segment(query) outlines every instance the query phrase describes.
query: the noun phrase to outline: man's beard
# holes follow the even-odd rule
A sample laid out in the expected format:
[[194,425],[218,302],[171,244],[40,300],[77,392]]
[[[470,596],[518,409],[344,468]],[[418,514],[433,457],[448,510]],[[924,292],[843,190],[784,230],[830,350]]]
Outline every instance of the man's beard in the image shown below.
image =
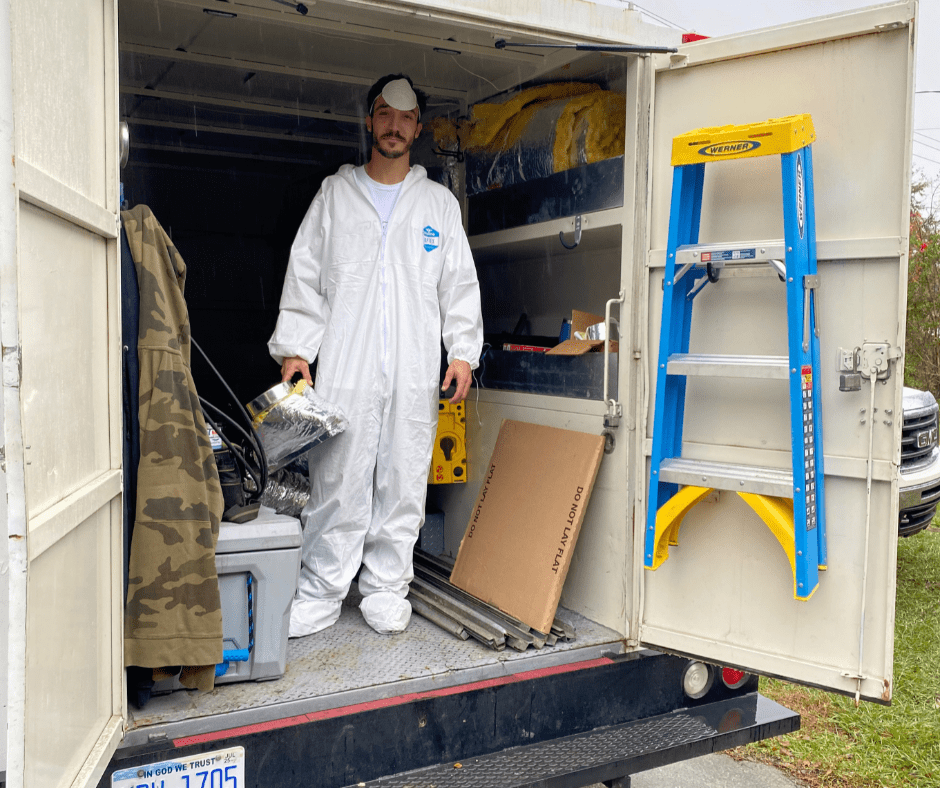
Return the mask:
[[388,159],[396,159],[408,154],[412,146],[413,140],[410,142],[399,136],[392,134],[386,135],[383,139],[388,138],[395,139],[405,144],[405,147],[400,151],[393,151],[385,150],[380,147],[380,140],[373,131],[373,148],[379,152],[379,154]]

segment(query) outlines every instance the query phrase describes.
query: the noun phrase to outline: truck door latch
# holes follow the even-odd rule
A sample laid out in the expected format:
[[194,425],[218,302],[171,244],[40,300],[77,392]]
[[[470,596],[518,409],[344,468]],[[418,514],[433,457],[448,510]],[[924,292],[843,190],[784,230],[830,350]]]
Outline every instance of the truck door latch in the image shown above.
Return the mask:
[[880,380],[887,380],[891,375],[890,362],[900,359],[902,354],[900,349],[892,346],[888,343],[864,343],[858,351],[858,370],[863,376]]
[[838,363],[840,375],[840,391],[857,391],[861,389],[862,378],[886,380],[891,376],[891,362],[899,359],[903,356],[900,348],[891,346],[888,342],[870,342],[854,348],[839,348]]

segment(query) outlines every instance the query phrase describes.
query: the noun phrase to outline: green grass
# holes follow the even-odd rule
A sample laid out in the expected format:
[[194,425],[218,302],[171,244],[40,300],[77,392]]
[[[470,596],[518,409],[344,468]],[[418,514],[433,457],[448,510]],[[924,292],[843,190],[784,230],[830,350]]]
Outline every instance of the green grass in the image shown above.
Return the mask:
[[733,755],[772,763],[800,781],[822,788],[872,788],[876,786],[940,787],[940,528],[933,527],[920,534],[900,541],[898,552],[898,581],[895,640],[893,704],[889,707],[864,702],[856,709],[854,699],[769,679],[761,679],[761,692],[803,715],[801,730],[788,736],[768,740],[736,750]]

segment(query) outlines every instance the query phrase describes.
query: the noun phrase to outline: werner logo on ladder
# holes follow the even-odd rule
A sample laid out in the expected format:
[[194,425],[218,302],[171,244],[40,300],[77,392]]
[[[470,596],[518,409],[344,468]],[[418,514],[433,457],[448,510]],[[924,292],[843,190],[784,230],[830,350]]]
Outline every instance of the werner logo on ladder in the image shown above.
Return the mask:
[[[671,162],[674,170],[657,375],[650,485],[645,542],[645,567],[655,570],[668,556],[669,544],[678,545],[678,530],[686,513],[713,490],[732,491],[740,495],[771,530],[787,554],[794,577],[794,597],[808,600],[818,586],[819,570],[826,567],[819,347],[815,316],[815,295],[818,285],[815,234],[811,145],[816,135],[810,115],[798,115],[751,125],[701,129],[674,138]],[[681,457],[685,406],[686,379],[689,375],[775,379],[789,381],[792,470],[693,460]],[[689,353],[693,300],[709,284],[717,283],[723,266],[767,262],[786,284],[788,356],[738,356]],[[772,241],[698,244],[705,166],[725,160],[750,158],[779,154],[781,161],[785,239]]]

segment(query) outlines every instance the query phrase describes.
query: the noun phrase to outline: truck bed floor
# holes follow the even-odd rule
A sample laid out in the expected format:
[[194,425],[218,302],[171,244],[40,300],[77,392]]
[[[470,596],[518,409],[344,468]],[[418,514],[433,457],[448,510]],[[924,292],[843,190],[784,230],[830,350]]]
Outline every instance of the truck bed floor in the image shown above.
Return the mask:
[[521,653],[507,648],[499,653],[473,640],[462,641],[415,614],[406,632],[392,636],[377,634],[365,623],[358,609],[359,595],[352,590],[344,605],[341,617],[333,627],[311,636],[289,640],[285,676],[273,681],[220,684],[211,692],[181,690],[153,697],[144,709],[129,708],[128,729],[122,747],[139,746],[163,737],[174,738],[266,722],[292,716],[499,677],[515,673],[583,661],[624,650],[619,634],[571,611],[559,607],[558,616],[575,628],[576,640]]

